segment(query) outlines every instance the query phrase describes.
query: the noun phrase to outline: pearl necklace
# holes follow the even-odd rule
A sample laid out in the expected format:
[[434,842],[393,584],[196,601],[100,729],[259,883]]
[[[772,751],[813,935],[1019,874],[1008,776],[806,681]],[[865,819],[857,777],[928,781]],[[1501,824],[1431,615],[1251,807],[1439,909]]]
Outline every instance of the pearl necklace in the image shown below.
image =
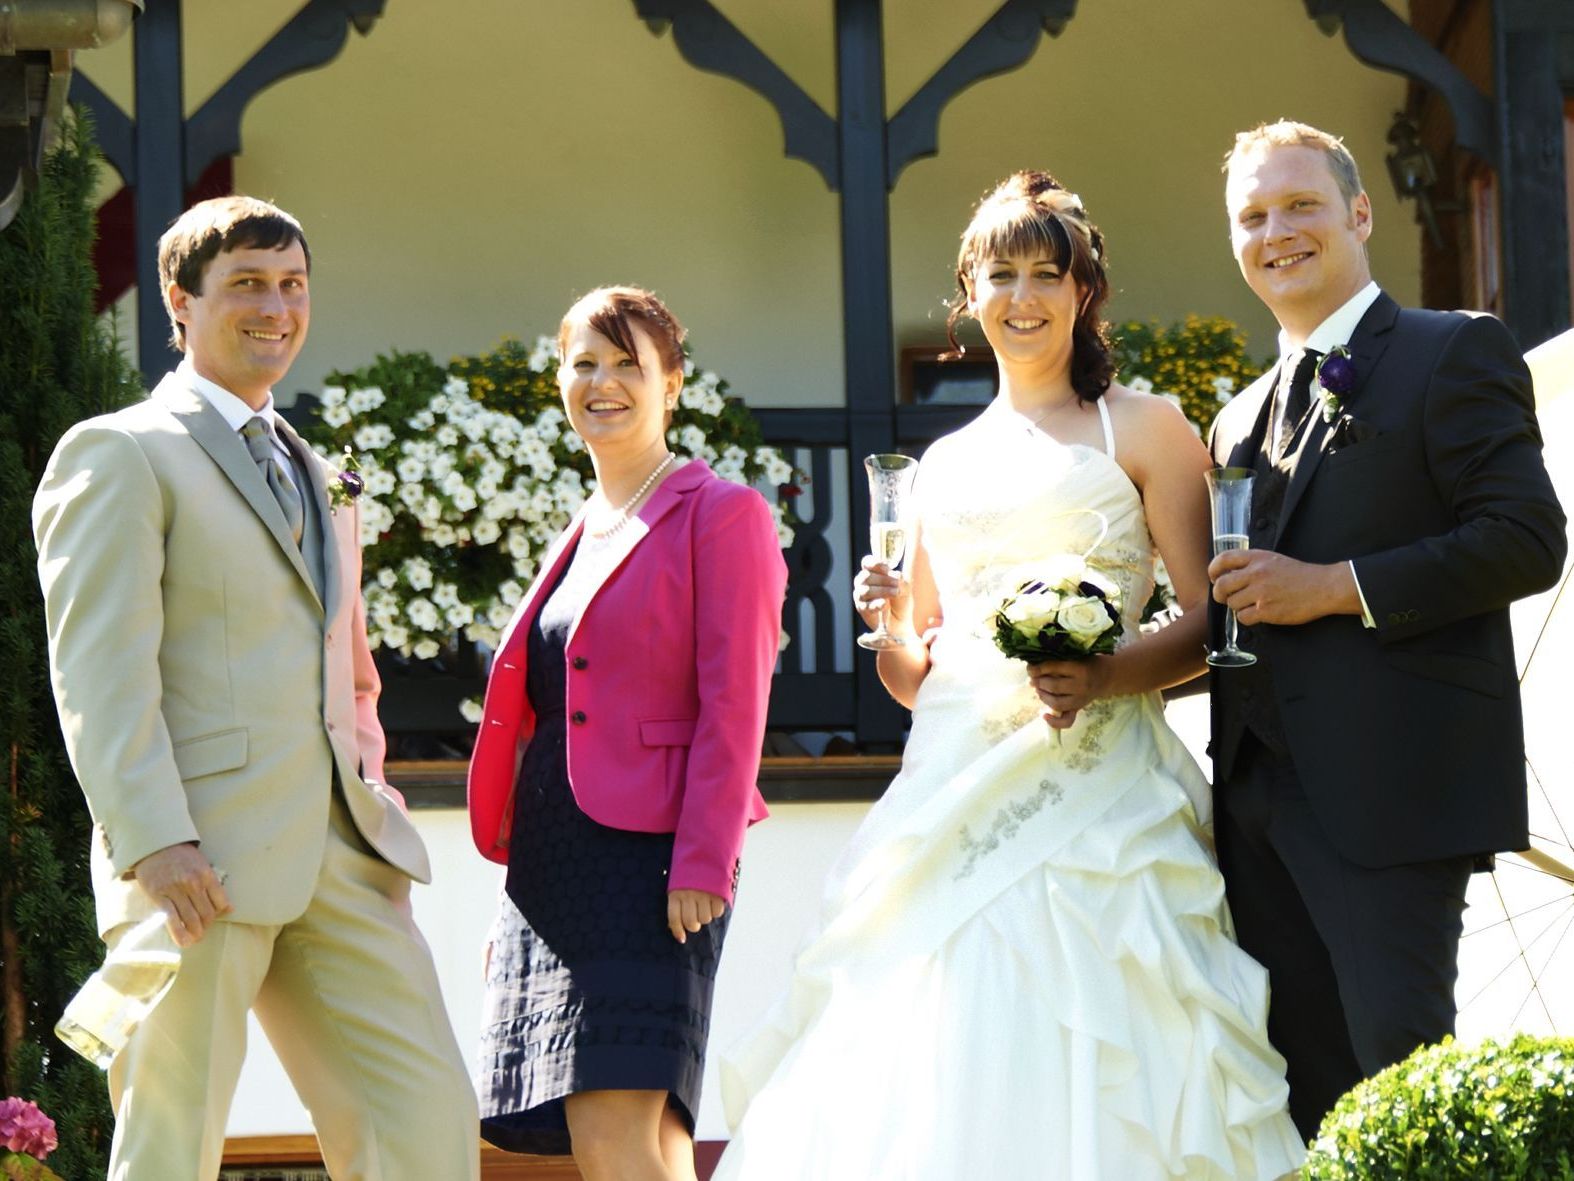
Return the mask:
[[631,497],[620,506],[613,510],[612,514],[617,520],[609,527],[602,530],[585,529],[590,537],[597,539],[606,539],[614,536],[626,528],[630,521],[629,511],[645,494],[657,479],[675,460],[675,455],[669,452],[663,460],[647,477]]

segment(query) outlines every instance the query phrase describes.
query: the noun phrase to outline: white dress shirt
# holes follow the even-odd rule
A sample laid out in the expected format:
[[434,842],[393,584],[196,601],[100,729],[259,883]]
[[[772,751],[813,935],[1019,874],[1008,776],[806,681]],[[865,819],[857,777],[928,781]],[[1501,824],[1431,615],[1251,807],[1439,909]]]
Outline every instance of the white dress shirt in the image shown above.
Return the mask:
[[262,407],[255,410],[241,398],[197,372],[188,357],[181,361],[178,371],[191,387],[204,397],[221,415],[232,429],[238,433],[251,418],[260,416],[267,426],[269,438],[277,458],[286,476],[299,494],[300,490],[291,454],[278,436],[276,422],[278,416],[270,389]]

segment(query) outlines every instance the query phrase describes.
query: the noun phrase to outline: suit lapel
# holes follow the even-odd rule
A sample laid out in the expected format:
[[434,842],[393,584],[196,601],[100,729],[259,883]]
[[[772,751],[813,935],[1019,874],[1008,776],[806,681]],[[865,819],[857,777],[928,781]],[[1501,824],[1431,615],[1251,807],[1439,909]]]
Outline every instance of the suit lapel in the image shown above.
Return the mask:
[[[1358,401],[1389,342],[1390,334],[1399,313],[1399,304],[1382,292],[1362,318],[1347,344],[1357,379],[1356,387],[1343,401],[1341,412],[1348,413],[1351,405]],[[1327,451],[1327,444],[1333,433],[1333,425],[1326,421],[1319,406],[1314,404],[1314,412],[1292,465],[1291,474],[1271,547],[1277,550],[1287,524]]]
[[1237,415],[1250,425],[1247,431],[1233,440],[1225,439],[1227,450],[1220,462],[1220,466],[1251,468],[1263,444],[1272,416],[1275,392],[1279,383],[1280,366],[1276,364],[1272,369],[1263,375],[1236,400],[1244,405]]
[[571,641],[589,606],[604,584],[627,560],[634,550],[650,533],[656,524],[679,504],[683,495],[694,488],[710,470],[700,461],[694,460],[670,475],[657,487],[636,517],[632,518],[624,528],[608,540],[608,550],[597,557],[598,578],[593,587],[582,597],[568,634]]
[[184,384],[174,372],[162,380],[151,395],[164,406],[211,459],[263,522],[315,601],[319,601],[315,587],[302,555],[291,534],[283,512],[238,434],[208,400]]
[[497,651],[501,653],[507,650],[515,635],[527,629],[522,626],[532,619],[552,587],[556,584],[569,554],[580,535],[587,509],[582,507],[561,534],[553,541],[544,555],[536,576],[500,636]]
[[[304,475],[309,486],[305,491],[321,526],[323,586],[321,596],[325,616],[331,619],[338,608],[341,566],[343,561],[335,516],[326,494],[321,461],[286,421],[279,417],[275,422],[281,439],[294,457],[296,469]],[[350,543],[359,545],[357,536]]]

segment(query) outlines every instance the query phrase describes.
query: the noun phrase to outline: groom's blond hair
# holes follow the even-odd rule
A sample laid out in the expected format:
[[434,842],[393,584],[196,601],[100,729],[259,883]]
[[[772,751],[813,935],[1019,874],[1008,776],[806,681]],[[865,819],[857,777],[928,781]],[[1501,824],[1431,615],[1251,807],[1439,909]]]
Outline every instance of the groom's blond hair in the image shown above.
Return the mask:
[[1238,133],[1231,148],[1226,154],[1222,170],[1227,174],[1237,160],[1271,147],[1290,146],[1308,147],[1323,153],[1340,192],[1348,208],[1364,189],[1354,157],[1344,145],[1342,139],[1312,126],[1289,120],[1280,120],[1270,124],[1261,124],[1250,130]]

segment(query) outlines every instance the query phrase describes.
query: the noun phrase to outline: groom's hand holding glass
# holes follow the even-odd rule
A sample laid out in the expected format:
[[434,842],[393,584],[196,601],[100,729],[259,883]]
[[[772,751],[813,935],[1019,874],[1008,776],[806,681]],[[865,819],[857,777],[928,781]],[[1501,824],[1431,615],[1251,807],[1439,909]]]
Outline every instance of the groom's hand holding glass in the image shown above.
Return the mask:
[[1296,560],[1268,549],[1227,550],[1214,557],[1208,568],[1214,599],[1234,611],[1239,622],[1246,627],[1260,624],[1299,625],[1330,615],[1363,615],[1363,606],[1350,561],[1318,565]]

